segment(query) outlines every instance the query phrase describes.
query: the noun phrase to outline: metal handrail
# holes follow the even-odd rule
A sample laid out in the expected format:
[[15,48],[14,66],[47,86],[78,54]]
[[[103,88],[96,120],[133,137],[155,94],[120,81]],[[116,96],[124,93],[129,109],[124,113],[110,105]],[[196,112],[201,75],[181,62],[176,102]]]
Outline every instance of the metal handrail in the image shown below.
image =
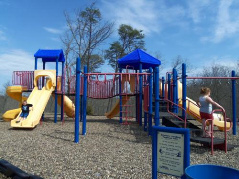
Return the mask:
[[[172,101],[165,98],[166,99],[162,99],[167,102],[167,109],[168,113],[172,115],[178,119],[184,122],[184,128],[186,128],[186,126],[187,118],[186,120],[187,115],[186,110],[184,108],[173,102]],[[177,106],[186,112],[185,113],[184,119],[183,119],[176,115],[172,112],[169,110],[169,104],[170,102],[172,107],[173,105]]]

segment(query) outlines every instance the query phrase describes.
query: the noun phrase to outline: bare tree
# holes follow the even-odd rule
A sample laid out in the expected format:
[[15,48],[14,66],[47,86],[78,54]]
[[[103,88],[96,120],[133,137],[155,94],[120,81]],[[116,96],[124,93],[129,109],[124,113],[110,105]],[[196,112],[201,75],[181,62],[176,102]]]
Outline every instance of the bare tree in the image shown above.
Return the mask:
[[70,91],[70,85],[71,81],[70,81],[71,79],[70,78],[72,74],[72,67],[73,67],[75,63],[75,59],[77,59],[74,57],[73,42],[73,38],[71,34],[70,34],[67,30],[63,36],[61,36],[61,40],[63,44],[63,48],[65,57],[66,73],[65,75],[66,77],[67,91],[68,94]]
[[187,65],[187,72],[189,73],[191,72],[193,68],[191,64],[190,64],[188,59],[185,59],[183,58],[179,55],[173,59],[172,62],[172,68],[175,68],[178,72],[178,74],[181,74],[182,72],[182,63],[188,64]]
[[7,81],[7,82],[3,84],[3,91],[2,89],[1,93],[3,96],[7,96],[6,89],[7,91],[8,86],[11,86],[11,82],[9,81]]
[[65,12],[65,16],[68,28],[68,30],[71,35],[72,39],[71,48],[77,55],[81,57],[82,65],[87,65],[88,69],[93,71],[97,69],[101,65],[105,62],[102,58],[94,58],[98,55],[97,51],[100,45],[107,39],[108,39],[113,32],[113,27],[114,23],[109,22],[102,19],[100,10],[97,8],[95,8],[95,3],[92,3],[90,6],[85,8],[84,10],[78,11],[75,14],[75,18],[71,19],[71,18],[67,12]]

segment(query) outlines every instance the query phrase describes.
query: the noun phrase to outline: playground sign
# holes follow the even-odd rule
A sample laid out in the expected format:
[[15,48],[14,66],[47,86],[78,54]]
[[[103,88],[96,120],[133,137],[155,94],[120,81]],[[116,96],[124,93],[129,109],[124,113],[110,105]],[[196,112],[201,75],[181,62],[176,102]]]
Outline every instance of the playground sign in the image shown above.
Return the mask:
[[157,174],[158,172],[183,178],[185,178],[184,172],[186,167],[190,166],[190,144],[189,129],[182,129],[170,127],[164,127],[154,126],[153,129],[152,155],[152,177],[153,179],[157,179]]

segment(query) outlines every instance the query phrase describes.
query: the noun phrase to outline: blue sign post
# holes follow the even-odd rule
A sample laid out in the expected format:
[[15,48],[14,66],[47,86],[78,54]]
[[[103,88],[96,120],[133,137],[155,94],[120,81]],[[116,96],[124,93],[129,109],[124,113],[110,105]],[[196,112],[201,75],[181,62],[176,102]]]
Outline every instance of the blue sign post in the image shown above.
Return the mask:
[[189,129],[181,128],[165,127],[155,126],[151,129],[153,129],[152,140],[152,177],[153,179],[157,179],[158,172],[183,178],[184,179],[186,178],[185,174],[185,170],[190,164],[190,138]]

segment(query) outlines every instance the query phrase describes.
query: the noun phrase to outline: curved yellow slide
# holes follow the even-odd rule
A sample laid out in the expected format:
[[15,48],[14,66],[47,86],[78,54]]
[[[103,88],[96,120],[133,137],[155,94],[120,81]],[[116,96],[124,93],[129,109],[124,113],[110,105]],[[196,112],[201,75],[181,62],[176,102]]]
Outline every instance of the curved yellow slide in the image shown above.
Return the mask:
[[[64,111],[68,117],[73,117],[71,118],[75,117],[75,106],[72,100],[68,98],[68,97],[64,95],[64,100],[63,104],[64,106]],[[61,105],[61,97],[59,94],[57,98],[58,105],[62,106]],[[53,96],[54,98],[54,95]]]
[[[200,116],[200,111],[199,113],[200,108],[197,106],[196,102],[191,99],[187,97],[186,110],[187,114],[191,115],[194,118],[198,121],[202,123],[202,120]],[[222,114],[213,114],[214,118],[214,122],[213,120],[214,125],[218,127],[218,129],[223,131],[224,129],[224,118]],[[178,80],[178,94],[179,102],[179,106],[182,106],[182,85]],[[229,129],[230,127],[230,122],[226,122],[226,128]]]
[[[117,115],[119,113],[120,109],[120,100],[118,99],[115,104],[111,110],[112,111],[110,111],[107,113],[105,113],[105,116],[110,119]],[[122,103],[123,105],[126,104],[130,97],[131,96],[123,96],[122,99]]]
[[19,108],[6,111],[3,115],[2,118],[6,121],[11,121],[11,120],[16,118],[21,111],[21,108],[20,107],[22,103],[22,101],[27,99],[26,97],[22,97],[22,92],[28,89],[26,88],[28,87],[18,86],[8,86],[6,90],[7,95],[13,99],[17,101],[19,101]]
[[[130,90],[133,94],[135,91],[135,86],[136,76],[130,76],[130,80],[128,75],[124,75],[123,73],[122,78],[122,83],[121,81],[122,89],[126,88],[125,87],[125,82],[128,81],[130,82]],[[110,111],[105,113],[105,116],[110,119],[117,115],[120,111],[120,100],[118,99],[115,104]],[[130,98],[130,96],[123,96],[122,99],[122,105],[126,104],[127,102]]]

